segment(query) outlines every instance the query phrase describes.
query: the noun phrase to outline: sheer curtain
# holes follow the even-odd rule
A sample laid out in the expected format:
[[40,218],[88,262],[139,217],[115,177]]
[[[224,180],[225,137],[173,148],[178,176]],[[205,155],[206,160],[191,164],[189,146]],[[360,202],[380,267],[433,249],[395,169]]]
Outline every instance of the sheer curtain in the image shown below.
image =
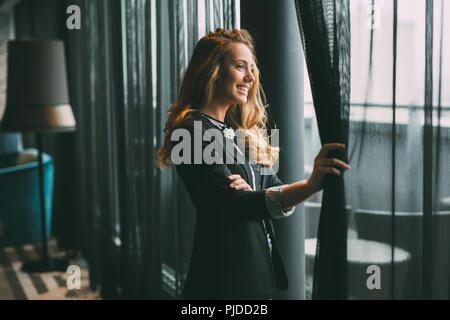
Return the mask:
[[[442,0],[428,1],[391,1],[365,0],[351,2],[350,8],[351,38],[351,88],[349,134],[349,162],[352,168],[345,176],[346,200],[348,211],[347,253],[348,273],[348,294],[350,299],[449,299],[449,223],[450,205],[449,160],[450,94],[445,88],[449,85],[450,77],[448,64],[449,44],[446,24],[449,18],[450,6]],[[320,207],[320,194],[306,205],[310,237],[314,239],[318,224],[314,219],[314,208]],[[310,137],[318,135],[311,103],[306,117]],[[314,153],[321,146],[313,139],[308,147],[311,152],[305,163],[311,167]],[[308,98],[305,91],[305,99],[312,103],[314,94]]]
[[[63,141],[47,139],[44,149],[55,157],[61,166],[55,168],[55,176],[63,183],[55,194],[55,199],[61,203],[59,219],[60,223],[54,233],[69,248],[81,250],[88,263],[91,287],[105,298],[178,298],[180,294],[189,263],[195,212],[190,200],[174,170],[166,169],[160,171],[155,165],[156,150],[163,144],[163,128],[167,118],[166,111],[175,99],[180,81],[194,46],[200,37],[217,27],[236,28],[239,1],[231,0],[65,0],[21,0],[16,13],[17,37],[61,38],[65,40],[69,81],[72,107],[77,121],[77,132]],[[79,5],[81,14],[81,30],[66,29],[66,8],[70,5]]]
[[[92,148],[83,159],[86,178],[81,185],[87,185],[92,177],[97,177],[104,187],[92,185],[93,189],[86,193],[86,227],[92,220],[104,223],[96,224],[89,234],[96,247],[86,249],[92,258],[91,268],[96,271],[94,280],[108,297],[144,298],[176,298],[180,296],[190,257],[195,211],[189,197],[174,170],[166,169],[160,171],[155,165],[156,150],[163,144],[163,129],[167,118],[166,111],[176,98],[179,85],[195,44],[205,33],[218,27],[234,28],[236,19],[235,1],[200,0],[196,1],[176,0],[167,1],[123,0],[94,2],[86,0],[81,3],[87,8],[87,20],[92,26],[86,26],[84,38],[78,38],[81,52],[88,55],[92,73],[79,76],[88,80],[95,91],[80,93],[80,97],[92,99],[84,106],[79,105],[86,113],[85,142],[80,149]],[[95,160],[98,165],[96,169],[88,164]],[[96,150],[92,144],[95,140]]]

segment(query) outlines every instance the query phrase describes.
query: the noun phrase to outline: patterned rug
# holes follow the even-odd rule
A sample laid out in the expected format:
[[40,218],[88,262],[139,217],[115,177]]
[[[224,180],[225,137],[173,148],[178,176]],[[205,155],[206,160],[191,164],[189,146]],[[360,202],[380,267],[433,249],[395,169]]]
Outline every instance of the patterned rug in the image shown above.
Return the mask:
[[[0,248],[0,300],[6,300],[18,299],[22,300],[43,299],[99,299],[89,291],[89,278],[86,266],[83,260],[79,258],[69,260],[70,264],[74,264],[79,266],[81,271],[81,288],[69,290],[66,283],[68,278],[71,274],[63,272],[31,273],[26,273],[21,271],[23,263],[38,259],[41,255],[41,245],[38,244],[15,247],[6,247]],[[61,252],[57,252],[57,243],[53,239],[48,242],[49,256],[54,257],[61,257],[65,255]]]

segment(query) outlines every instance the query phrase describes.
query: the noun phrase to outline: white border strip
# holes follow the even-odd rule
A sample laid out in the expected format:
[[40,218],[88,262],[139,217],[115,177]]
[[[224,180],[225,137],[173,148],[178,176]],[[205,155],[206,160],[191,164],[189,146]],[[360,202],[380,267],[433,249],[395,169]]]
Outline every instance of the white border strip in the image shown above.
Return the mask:
[[210,30],[207,31],[213,31],[215,30],[214,23],[214,12],[213,8],[214,4],[213,0],[210,0],[210,4],[209,8],[210,14]]
[[205,0],[197,0],[198,5],[197,9],[198,27],[198,39],[196,40],[200,40],[206,33],[206,27],[205,4]]
[[188,33],[188,25],[187,20],[188,22],[187,11],[187,0],[183,0],[183,9],[184,29],[184,54],[185,60],[184,69],[187,67],[188,63],[188,55],[189,57],[188,50],[188,40],[189,42]]
[[235,0],[235,4],[236,20],[236,28],[239,29],[241,28],[241,21],[240,4],[240,0]]

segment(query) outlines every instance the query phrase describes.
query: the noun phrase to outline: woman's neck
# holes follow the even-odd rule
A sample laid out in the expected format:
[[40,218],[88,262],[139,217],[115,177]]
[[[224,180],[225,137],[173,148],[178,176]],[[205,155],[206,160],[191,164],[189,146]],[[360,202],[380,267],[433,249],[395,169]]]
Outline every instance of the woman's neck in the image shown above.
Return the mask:
[[209,104],[209,105],[204,107],[199,111],[211,117],[220,121],[225,122],[225,117],[227,110],[229,106],[221,106]]

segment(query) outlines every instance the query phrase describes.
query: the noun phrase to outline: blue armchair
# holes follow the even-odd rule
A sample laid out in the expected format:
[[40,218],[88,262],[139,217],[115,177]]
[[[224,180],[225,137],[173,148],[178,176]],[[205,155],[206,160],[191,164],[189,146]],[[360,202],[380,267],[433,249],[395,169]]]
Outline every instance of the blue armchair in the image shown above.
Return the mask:
[[[37,149],[25,149],[21,152],[0,155],[0,221],[2,231],[0,235],[0,247],[5,246],[14,246],[37,242],[42,240],[39,196],[38,153]],[[45,189],[45,193],[47,236],[50,236],[51,224],[52,201],[54,177],[54,169],[52,159],[50,155],[44,153],[43,158]]]

